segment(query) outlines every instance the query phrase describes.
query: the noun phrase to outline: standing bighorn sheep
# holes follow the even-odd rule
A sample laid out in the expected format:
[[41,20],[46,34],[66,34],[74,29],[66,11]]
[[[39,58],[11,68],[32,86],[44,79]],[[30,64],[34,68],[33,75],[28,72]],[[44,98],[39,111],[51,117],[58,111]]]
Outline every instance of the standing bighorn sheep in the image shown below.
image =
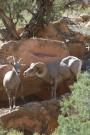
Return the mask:
[[58,60],[55,62],[47,64],[43,63],[44,62],[31,63],[30,67],[26,70],[25,70],[23,75],[27,77],[27,76],[34,77],[32,76],[37,76],[37,77],[42,79],[47,82],[52,86],[52,97],[55,97],[56,99],[56,90],[58,86],[59,83],[63,81],[67,81],[71,79],[73,76],[76,81],[76,77],[78,73],[79,72],[80,72],[82,64],[82,61],[78,58],[73,56],[69,56],[65,58],[64,57],[61,61],[59,60]]
[[4,77],[3,81],[3,85],[5,88],[6,92],[8,96],[10,110],[11,110],[16,107],[16,103],[15,105],[16,99],[17,89],[19,88],[20,84],[20,80],[19,76],[20,72],[20,68],[21,62],[20,64],[21,59],[17,60],[12,56],[11,56],[7,58],[7,64],[11,64],[12,66],[12,70],[7,72]]

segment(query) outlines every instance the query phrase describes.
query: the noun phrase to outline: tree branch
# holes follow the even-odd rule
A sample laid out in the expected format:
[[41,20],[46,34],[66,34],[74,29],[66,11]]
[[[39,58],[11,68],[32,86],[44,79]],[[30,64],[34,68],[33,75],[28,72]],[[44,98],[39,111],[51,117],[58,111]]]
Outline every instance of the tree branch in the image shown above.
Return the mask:
[[3,23],[5,26],[8,32],[11,36],[11,39],[18,39],[19,38],[17,32],[16,31],[15,24],[14,24],[12,19],[6,16],[6,15],[2,9],[0,7],[0,16],[3,22]]
[[46,21],[45,19],[45,15],[46,17],[47,15],[49,12],[49,11],[51,8],[54,0],[38,0],[36,1],[37,7],[36,13],[33,14],[32,12],[33,17],[32,18],[29,22],[29,24],[27,24],[25,28],[25,32],[23,33],[21,38],[28,38],[36,35],[43,26]]

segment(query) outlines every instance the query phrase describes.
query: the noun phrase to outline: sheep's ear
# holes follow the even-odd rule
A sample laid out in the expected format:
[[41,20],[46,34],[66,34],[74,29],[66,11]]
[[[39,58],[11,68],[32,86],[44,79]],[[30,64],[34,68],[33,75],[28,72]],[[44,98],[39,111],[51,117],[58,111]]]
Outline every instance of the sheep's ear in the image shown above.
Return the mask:
[[7,63],[12,64],[16,63],[15,62],[15,57],[14,56],[11,56],[7,57],[6,61],[7,59]]

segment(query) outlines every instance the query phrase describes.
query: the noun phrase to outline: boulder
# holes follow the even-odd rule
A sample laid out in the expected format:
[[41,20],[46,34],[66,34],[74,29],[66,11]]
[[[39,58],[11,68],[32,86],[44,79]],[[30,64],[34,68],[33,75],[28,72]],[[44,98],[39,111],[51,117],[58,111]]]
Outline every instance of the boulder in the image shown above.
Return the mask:
[[83,18],[80,16],[76,17],[71,18],[75,21],[75,23],[79,24],[83,22]]
[[81,14],[80,16],[76,17],[73,18],[73,19],[77,24],[86,22],[90,20],[90,15],[86,14]]
[[43,29],[40,29],[42,30],[38,32],[37,37],[40,37],[48,39],[63,41],[65,42],[69,41],[67,45],[70,55],[76,56],[80,58],[82,58],[85,54],[85,46],[84,41],[85,43],[86,38],[83,34],[78,31],[79,29],[79,27],[75,25],[75,23],[68,18],[66,17],[62,17],[60,20],[50,23],[46,25],[44,25]]
[[23,132],[25,133],[23,134],[27,134],[28,133],[29,135],[34,133],[37,132],[41,134],[50,135],[55,129],[58,125],[57,121],[59,113],[60,113],[60,108],[59,101],[57,100],[47,100],[49,101],[37,102],[32,102],[22,106],[23,107],[18,107],[14,110],[11,112],[10,113],[8,109],[1,109],[0,112],[1,112],[0,115],[0,119],[3,125],[6,129],[11,129],[11,128],[19,130]]
[[[85,36],[79,32],[75,32],[74,34],[74,38],[73,36],[75,42],[85,42]],[[84,44],[83,45],[84,47]]]
[[77,57],[83,59],[84,55],[85,57],[86,50],[85,45],[81,42],[75,41],[71,41],[67,43],[67,45],[70,55],[72,55]]
[[62,59],[64,57],[69,55],[69,53],[67,49],[67,47],[64,42],[59,41],[55,40],[52,40],[40,38],[32,38],[27,40],[21,41],[10,41],[5,43],[1,45],[0,52],[1,55],[2,53],[2,58],[4,58],[8,56],[13,55],[17,57],[21,57],[23,59],[23,63],[27,64],[31,64],[29,63],[37,61],[40,60],[38,61],[48,62],[53,61],[59,58]]
[[47,38],[55,40],[64,41],[65,41],[67,37],[71,35],[71,31],[68,26],[68,25],[72,24],[70,25],[74,24],[70,19],[66,17],[62,17],[60,20],[53,22],[50,23],[46,25],[44,25],[43,29],[40,29],[42,30],[38,32],[37,37]]
[[[36,36],[39,38],[42,37],[40,38],[44,38],[52,41],[53,42],[58,41],[56,42],[60,41],[64,41],[64,42],[70,41],[69,43],[71,44],[69,46],[68,44],[68,48],[70,51],[70,55],[73,55],[78,57],[81,58],[85,55],[85,44],[84,44],[86,40],[88,40],[85,35],[82,34],[80,30],[79,32],[80,26],[77,25],[67,17],[62,17],[60,20],[49,23],[44,25],[42,29],[38,32]],[[74,49],[76,50],[80,50],[78,51],[74,51]],[[72,42],[73,39],[74,42]],[[89,15],[88,16],[89,18]]]
[[[27,40],[21,41],[10,41],[5,43],[1,45],[0,52],[2,59],[7,59],[5,58],[12,55],[18,58],[22,58],[22,63],[24,64],[21,68],[21,75],[20,77],[24,87],[24,91],[23,92],[25,97],[36,94],[37,95],[38,95],[41,100],[47,98],[45,99],[51,98],[51,93],[50,86],[42,80],[36,78],[32,78],[28,77],[27,78],[23,77],[23,73],[26,68],[33,62],[42,61],[48,63],[54,61],[58,59],[61,59],[69,55],[69,50],[68,52],[67,47],[63,42],[59,41],[54,41],[47,39],[48,40],[42,39],[32,38]],[[8,65],[4,67],[2,66],[0,69],[0,103],[4,102],[2,101],[7,101],[7,96],[3,87],[2,83],[3,77],[7,71],[8,70],[9,70],[12,68]],[[60,93],[65,93],[65,91],[69,91],[68,90],[60,89]],[[19,97],[21,93],[21,92],[19,89],[18,92],[17,97]],[[41,96],[40,94],[41,91]],[[61,87],[63,87],[62,85]],[[66,89],[66,85],[65,88]]]
[[90,20],[90,15],[86,14],[81,14],[80,16],[83,20],[83,22],[88,21]]
[[38,32],[40,33],[37,34],[37,37],[46,38],[47,39],[51,39],[55,40],[64,41],[65,39],[62,34],[63,33],[60,33],[59,29],[56,28],[53,23],[50,23],[46,25],[45,24],[42,30]]

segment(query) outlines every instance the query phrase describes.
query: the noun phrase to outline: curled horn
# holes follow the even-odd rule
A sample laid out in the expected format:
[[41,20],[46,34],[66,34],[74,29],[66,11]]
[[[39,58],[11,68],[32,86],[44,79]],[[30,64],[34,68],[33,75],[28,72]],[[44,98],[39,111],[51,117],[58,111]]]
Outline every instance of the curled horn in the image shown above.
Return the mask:
[[42,78],[46,75],[47,71],[47,67],[46,67],[45,63],[41,62],[40,62],[36,63],[36,65],[37,69],[36,76]]

